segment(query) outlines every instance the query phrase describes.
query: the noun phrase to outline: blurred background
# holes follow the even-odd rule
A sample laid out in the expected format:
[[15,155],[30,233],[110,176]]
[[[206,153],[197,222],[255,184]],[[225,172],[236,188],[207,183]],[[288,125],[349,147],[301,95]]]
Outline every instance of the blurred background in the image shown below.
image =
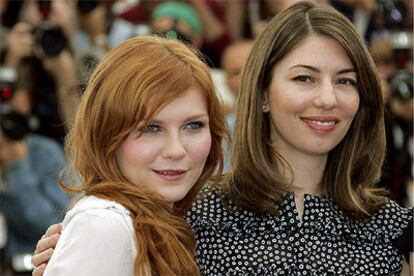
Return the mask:
[[[211,67],[211,72],[225,111],[228,125],[231,131],[234,123],[234,106],[240,87],[240,76],[255,39],[261,32],[271,18],[298,0],[197,0],[175,1],[149,0],[20,0],[0,0],[0,231],[0,275],[30,275],[30,258],[37,241],[50,224],[61,220],[72,199],[62,193],[57,182],[57,176],[66,163],[62,148],[65,135],[70,127],[73,116],[89,75],[107,52],[125,39],[136,36],[152,34],[177,39],[200,50],[206,63]],[[413,0],[318,0],[335,7],[352,21],[364,39],[377,66],[382,83],[382,90],[386,109],[387,155],[379,185],[389,190],[389,196],[403,206],[414,206],[413,125]],[[228,157],[228,145],[222,145]]]

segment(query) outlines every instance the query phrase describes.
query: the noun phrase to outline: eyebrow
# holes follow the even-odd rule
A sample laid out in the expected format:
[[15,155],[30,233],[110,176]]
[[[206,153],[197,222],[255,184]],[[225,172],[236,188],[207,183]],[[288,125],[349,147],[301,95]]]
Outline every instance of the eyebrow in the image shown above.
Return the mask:
[[[302,64],[298,64],[289,68],[289,70],[291,70],[295,68],[304,68],[311,71],[318,73],[319,73],[322,71],[318,68],[310,65]],[[357,71],[353,68],[345,68],[336,72],[336,74],[343,74],[352,72],[356,72]]]
[[[185,119],[186,122],[192,121],[194,120],[201,119],[205,117],[209,118],[208,114],[206,113],[202,113],[204,114],[199,114],[191,116]],[[151,123],[157,124],[161,124],[162,122],[162,121],[154,119],[155,120],[151,120]]]

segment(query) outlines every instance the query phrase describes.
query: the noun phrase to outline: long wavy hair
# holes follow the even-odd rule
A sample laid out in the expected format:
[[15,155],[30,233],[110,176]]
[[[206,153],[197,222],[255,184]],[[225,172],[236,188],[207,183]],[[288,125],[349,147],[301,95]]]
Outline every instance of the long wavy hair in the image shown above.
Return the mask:
[[381,192],[373,186],[379,178],[385,152],[385,137],[383,107],[380,85],[375,66],[362,40],[351,22],[333,8],[326,5],[319,5],[309,2],[301,2],[292,6],[272,19],[265,30],[258,38],[252,50],[243,73],[236,114],[236,126],[233,139],[232,162],[233,172],[230,174],[226,193],[231,200],[241,207],[260,213],[277,213],[274,203],[280,203],[283,194],[291,190],[291,183],[282,171],[277,169],[278,165],[292,171],[290,166],[270,144],[270,117],[262,112],[262,105],[276,65],[308,36],[316,34],[334,39],[345,49],[357,73],[360,102],[359,109],[345,137],[334,149],[329,152],[328,159],[321,186],[325,192],[331,195],[340,208],[351,217],[364,219],[378,209],[385,202]]
[[[226,129],[220,103],[215,93],[208,66],[202,62],[196,53],[177,41],[148,36],[143,36],[126,40],[108,53],[91,75],[75,118],[74,124],[67,137],[65,147],[66,153],[71,162],[71,171],[76,173],[81,180],[81,185],[71,186],[61,183],[68,192],[79,192],[118,202],[131,211],[136,237],[136,245],[138,254],[135,265],[135,273],[141,275],[195,275],[199,274],[195,258],[195,243],[193,235],[184,218],[185,213],[191,205],[196,195],[203,185],[214,173],[221,174],[223,163],[221,144],[222,138],[226,136]],[[207,102],[212,142],[211,149],[201,176],[186,196],[172,207],[159,195],[129,182],[122,174],[115,158],[116,151],[131,131],[135,129],[140,121],[149,124],[154,116],[169,103],[193,86],[197,86],[204,94]]]

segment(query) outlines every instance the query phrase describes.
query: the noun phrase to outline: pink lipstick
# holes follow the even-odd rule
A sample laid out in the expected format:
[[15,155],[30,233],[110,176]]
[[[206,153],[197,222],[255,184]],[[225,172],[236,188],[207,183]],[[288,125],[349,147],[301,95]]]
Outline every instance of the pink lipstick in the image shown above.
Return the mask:
[[166,169],[168,170],[153,170],[155,174],[159,177],[164,180],[171,181],[175,181],[180,179],[185,176],[186,171],[184,170]]
[[339,119],[335,117],[318,117],[314,116],[316,117],[307,117],[301,118],[310,128],[317,131],[318,132],[329,132],[335,129],[336,126],[339,121]]

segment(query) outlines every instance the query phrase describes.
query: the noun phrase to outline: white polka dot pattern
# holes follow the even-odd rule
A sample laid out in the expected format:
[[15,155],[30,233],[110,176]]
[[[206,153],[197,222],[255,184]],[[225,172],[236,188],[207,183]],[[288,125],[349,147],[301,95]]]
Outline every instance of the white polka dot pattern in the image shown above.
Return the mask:
[[399,236],[412,218],[412,212],[390,201],[373,216],[368,223],[361,223],[346,217],[329,196],[321,197],[306,195],[303,219],[300,221],[295,206],[293,194],[287,194],[284,199],[280,216],[275,217],[270,215],[256,216],[251,212],[243,210],[232,212],[227,211],[217,190],[213,190],[205,197],[196,201],[187,215],[187,219],[194,231],[197,243],[196,253],[202,275],[319,275],[398,275],[402,267],[403,257],[401,252],[392,245],[391,241]]

